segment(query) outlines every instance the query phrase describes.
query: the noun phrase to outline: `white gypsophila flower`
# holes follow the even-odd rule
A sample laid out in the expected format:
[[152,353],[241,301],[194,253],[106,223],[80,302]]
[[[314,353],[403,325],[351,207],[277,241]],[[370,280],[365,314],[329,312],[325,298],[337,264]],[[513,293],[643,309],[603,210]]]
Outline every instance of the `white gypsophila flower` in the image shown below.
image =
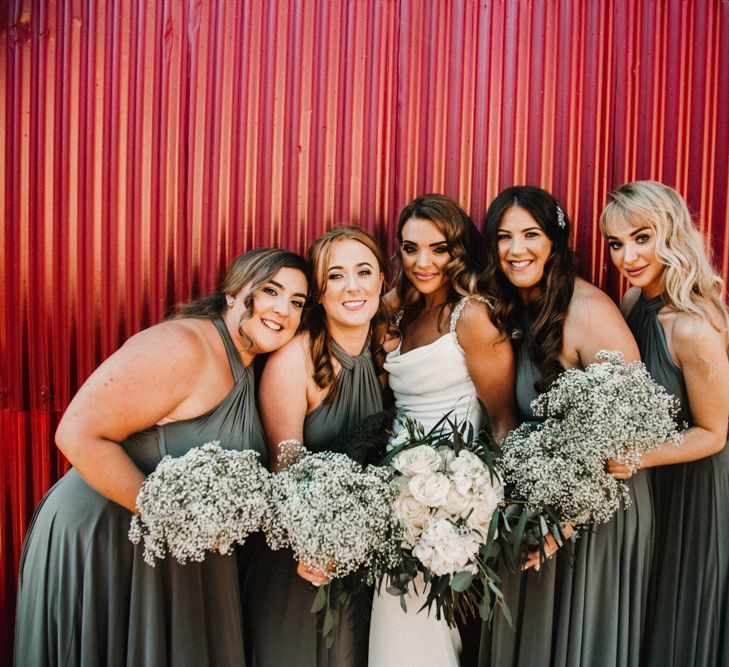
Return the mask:
[[168,552],[183,564],[188,560],[201,561],[209,550],[224,554],[229,553],[235,544],[242,544],[250,533],[259,530],[268,504],[269,484],[267,471],[259,464],[257,452],[251,451],[223,450],[216,441],[191,450],[179,458],[165,456],[155,470],[144,482],[136,501],[141,515],[132,517],[128,538],[135,544],[144,543],[143,557],[148,564],[155,565],[155,558],[164,558]]
[[592,363],[585,370],[569,369],[559,376],[549,391],[539,396],[532,404],[535,415],[547,418],[535,431],[524,424],[510,433],[502,445],[503,476],[533,508],[540,509],[548,505],[557,508],[563,520],[578,523],[608,521],[620,507],[630,503],[629,491],[623,482],[615,480],[606,472],[605,463],[608,458],[614,458],[634,468],[639,464],[641,453],[654,449],[666,441],[680,442],[681,438],[674,420],[678,407],[677,401],[652,379],[642,362],[624,364],[621,353],[602,351],[596,356],[604,363]]
[[417,545],[413,549],[413,554],[433,573],[437,575],[453,574],[457,572],[466,570],[475,573],[477,569],[474,564],[474,560],[480,548],[480,544],[477,537],[472,531],[460,529],[446,518],[442,518],[431,521],[421,535]]
[[450,487],[450,482],[448,478],[445,474],[437,472],[426,472],[428,473],[417,474],[410,478],[408,486],[410,492],[416,500],[431,507],[436,507],[444,505],[446,501]]
[[314,454],[304,454],[295,465],[271,477],[272,508],[263,525],[267,540],[272,549],[291,548],[296,558],[328,572],[333,578],[341,577],[365,567],[371,581],[399,561],[399,547],[402,541],[402,528],[391,508],[398,492],[390,485],[391,471],[371,466],[364,468],[344,454],[322,452]]
[[434,472],[440,470],[443,466],[443,460],[439,453],[432,447],[426,445],[423,445],[402,451],[393,458],[391,465],[402,474],[409,477],[430,472]]

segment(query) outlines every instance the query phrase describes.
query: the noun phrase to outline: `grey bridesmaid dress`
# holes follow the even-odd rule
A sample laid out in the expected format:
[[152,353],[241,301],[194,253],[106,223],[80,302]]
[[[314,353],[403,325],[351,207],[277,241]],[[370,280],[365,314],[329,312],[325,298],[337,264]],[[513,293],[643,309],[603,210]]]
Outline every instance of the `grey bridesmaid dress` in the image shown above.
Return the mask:
[[[15,664],[19,667],[55,665],[83,665],[174,666],[244,665],[243,623],[239,584],[239,554],[208,554],[203,562],[182,565],[169,557],[149,567],[142,558],[142,545],[133,545],[127,537],[132,513],[93,490],[73,467],[43,498],[34,515],[21,556],[15,640]],[[222,447],[236,450],[255,449],[267,464],[265,438],[255,404],[252,367],[244,368],[224,323],[216,318],[214,323],[223,340],[235,384],[229,393],[215,408],[195,418],[151,427],[130,436],[121,444],[142,472],[149,475],[166,453],[176,457],[211,440],[219,440]]]
[[[722,451],[697,461],[657,467],[650,470],[653,482],[656,522],[655,564],[651,575],[644,664],[659,667],[729,665],[729,447],[725,446]],[[663,302],[660,296],[651,300],[639,299],[626,320],[637,341],[643,360],[655,381],[680,400],[679,421],[691,425],[692,419],[683,373],[672,360],[658,315]]]
[[[339,622],[333,646],[327,650],[323,636],[317,631],[317,616],[310,611],[317,591],[314,586],[296,574],[297,563],[290,550],[272,551],[263,544],[250,565],[244,591],[244,605],[247,622],[248,660],[249,667],[280,667],[286,665],[301,667],[358,667],[367,665],[367,643],[369,631],[369,613],[362,620],[340,610]],[[356,358],[348,355],[334,342],[334,353],[342,368],[337,377],[338,390],[333,402],[321,404],[306,416],[304,424],[304,445],[311,451],[342,451],[346,436],[365,418],[382,410],[382,389],[367,346]]]
[[[642,470],[627,481],[633,502],[627,509],[619,511],[608,523],[599,525],[564,547],[566,553],[545,562],[540,571],[502,572],[502,589],[513,618],[513,627],[497,612],[491,629],[483,625],[479,665],[483,667],[537,667],[550,665],[576,667],[618,667],[639,665],[642,633],[646,611],[648,574],[653,545],[653,506],[648,477]],[[539,377],[539,371],[524,352],[517,353],[517,401],[523,417],[529,422],[539,423],[529,404],[538,395],[534,385]],[[571,565],[568,555],[575,557]]]

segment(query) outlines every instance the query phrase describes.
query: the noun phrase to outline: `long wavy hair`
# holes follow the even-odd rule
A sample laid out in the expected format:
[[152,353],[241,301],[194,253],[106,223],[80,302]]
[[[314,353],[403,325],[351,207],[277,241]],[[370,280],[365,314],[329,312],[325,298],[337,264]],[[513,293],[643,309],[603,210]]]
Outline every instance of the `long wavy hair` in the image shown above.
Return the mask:
[[397,227],[398,252],[394,258],[400,262],[396,278],[396,292],[403,311],[401,323],[404,326],[417,315],[424,302],[423,296],[415,287],[406,275],[402,265],[400,246],[403,242],[402,229],[408,221],[414,218],[431,221],[444,236],[451,259],[444,269],[450,283],[449,297],[443,308],[456,302],[462,297],[479,293],[479,280],[483,272],[485,256],[483,242],[476,227],[467,213],[456,202],[441,194],[425,194],[412,201],[403,208],[398,218]]
[[[319,388],[328,390],[323,401],[329,403],[335,398],[337,391],[337,383],[332,362],[334,355],[331,336],[328,329],[326,313],[320,301],[327,285],[327,270],[332,247],[337,243],[347,240],[355,241],[362,244],[373,253],[379,266],[376,270],[386,274],[387,265],[384,253],[375,239],[361,228],[353,226],[332,228],[321,235],[310,246],[308,254],[312,272],[312,278],[310,286],[310,306],[305,310],[303,327],[310,335],[310,351],[314,373],[313,378]],[[385,351],[383,346],[391,327],[391,314],[381,298],[378,308],[370,323],[369,340],[369,349],[377,373],[381,374],[385,358]]]
[[252,340],[243,332],[243,324],[252,317],[254,303],[253,298],[256,291],[272,280],[281,269],[289,268],[301,271],[308,280],[308,267],[306,261],[300,256],[288,251],[276,248],[260,248],[241,254],[234,259],[225,277],[219,287],[211,294],[177,306],[175,317],[212,318],[220,317],[227,308],[226,295],[237,295],[242,289],[245,293],[244,302],[245,307],[238,324],[238,333],[252,345]]
[[703,236],[694,224],[686,203],[676,190],[656,181],[645,180],[628,183],[610,193],[609,200],[600,217],[600,230],[606,237],[608,227],[628,227],[647,226],[654,230],[656,237],[656,256],[664,268],[662,272],[664,303],[674,310],[695,314],[709,321],[715,329],[721,333],[729,351],[729,317],[724,299],[725,283],[712,266],[711,256]]
[[[576,275],[574,255],[569,245],[571,224],[565,211],[550,193],[536,186],[512,186],[499,193],[487,210],[483,233],[487,256],[487,265],[482,280],[493,296],[493,318],[497,327],[509,334],[517,347],[523,347],[540,372],[541,378],[535,385],[538,391],[546,390],[563,369],[559,359],[563,346],[565,320],[573,294]],[[529,213],[551,242],[551,248],[535,298],[525,304],[516,289],[501,270],[497,237],[502,218],[509,208],[520,207]]]

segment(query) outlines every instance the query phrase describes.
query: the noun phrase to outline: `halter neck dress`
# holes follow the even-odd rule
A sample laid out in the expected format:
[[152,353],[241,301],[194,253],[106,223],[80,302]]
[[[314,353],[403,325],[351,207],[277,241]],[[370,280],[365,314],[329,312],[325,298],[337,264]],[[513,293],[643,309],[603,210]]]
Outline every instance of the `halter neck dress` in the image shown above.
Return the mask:
[[[133,545],[127,537],[132,513],[93,490],[73,467],[42,499],[34,515],[21,556],[15,642],[15,664],[19,667],[46,665],[132,665],[136,666],[179,665],[244,665],[243,622],[239,588],[239,554],[207,554],[204,561],[181,565],[170,556],[151,567],[143,561],[143,545]],[[267,452],[262,426],[255,406],[253,367],[244,368],[223,321],[214,318],[213,322],[222,338],[235,384],[219,405],[198,417],[151,427],[128,437],[121,445],[144,474],[149,474],[166,454],[176,456],[216,439],[224,449],[255,449],[266,463]]]
[[[659,667],[679,667],[685,665],[729,665],[729,447],[725,446],[719,453],[696,461],[652,468],[651,473],[655,495],[656,533],[655,565],[651,578],[644,664]],[[648,301],[641,296],[626,319],[636,339],[643,359],[654,380],[679,399],[681,407],[677,420],[690,426],[693,422],[683,372],[673,361],[658,314],[663,304],[661,295]]]
[[[317,588],[296,574],[297,563],[290,549],[272,551],[263,543],[251,565],[244,592],[249,648],[249,667],[279,667],[287,664],[302,667],[359,667],[367,664],[368,619],[354,619],[352,614],[341,610],[334,643],[329,650],[317,628],[317,615],[311,612]],[[304,423],[304,444],[310,452],[330,451],[342,452],[348,434],[356,428],[363,419],[382,410],[382,388],[367,345],[357,357],[349,355],[332,340],[334,354],[341,367],[337,377],[337,393],[330,403],[322,403],[306,415]]]
[[[394,395],[396,407],[412,418],[419,420],[428,431],[448,412],[453,419],[460,421],[468,420],[477,431],[483,420],[476,389],[469,375],[464,351],[458,343],[457,322],[470,297],[465,297],[456,305],[451,315],[449,332],[429,344],[401,353],[401,346],[389,353],[384,367],[389,374],[389,383]],[[426,599],[424,583],[420,575],[415,581],[417,590],[406,597],[407,613],[401,609],[399,597],[385,592],[384,588],[374,597],[371,624],[369,648],[369,664],[373,667],[401,667],[405,665],[457,667],[462,640],[457,629],[448,627],[445,619],[437,620],[434,611],[418,611]]]
[[[626,509],[619,511],[608,523],[600,524],[563,548],[566,552],[542,564],[540,571],[502,572],[502,588],[512,616],[512,628],[500,614],[496,614],[491,629],[484,623],[479,666],[504,666],[537,667],[553,665],[563,667],[607,667],[638,666],[647,600],[647,582],[653,542],[653,508],[649,481],[645,471],[640,471],[627,481],[633,503]],[[524,421],[537,425],[541,419],[534,415],[530,404],[538,395],[535,384],[542,375],[522,347],[517,350],[516,394],[518,406]],[[574,555],[574,567],[569,563],[568,554]]]

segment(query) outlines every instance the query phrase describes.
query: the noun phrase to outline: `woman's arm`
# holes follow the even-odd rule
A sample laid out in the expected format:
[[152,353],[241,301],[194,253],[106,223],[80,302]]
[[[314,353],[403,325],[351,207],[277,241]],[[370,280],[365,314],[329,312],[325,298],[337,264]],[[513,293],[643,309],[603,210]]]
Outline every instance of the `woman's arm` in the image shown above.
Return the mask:
[[284,467],[279,460],[280,443],[286,440],[296,440],[303,444],[303,428],[305,416],[309,410],[308,389],[312,374],[308,360],[309,336],[301,333],[280,349],[270,355],[266,362],[260,383],[259,400],[261,415],[268,441],[272,472],[278,472]]
[[[640,467],[644,468],[693,461],[712,455],[722,450],[725,445],[729,418],[729,361],[721,334],[708,323],[692,315],[678,314],[671,332],[669,344],[673,355],[682,368],[688,396],[689,405],[694,423],[686,433],[680,447],[670,442],[663,443],[658,449],[642,454]],[[625,479],[631,476],[631,471],[611,460],[608,470],[618,479]]]
[[120,443],[131,434],[144,430],[176,412],[185,411],[205,360],[205,347],[194,330],[177,322],[169,322],[146,330],[134,336],[97,368],[80,389],[69,405],[58,427],[55,438],[57,446],[90,486],[103,495],[133,512],[137,512],[135,500],[145,477],[125,452]]
[[509,340],[492,324],[486,304],[471,299],[466,305],[457,323],[457,331],[458,341],[465,353],[467,367],[479,397],[486,407],[492,426],[494,438],[499,442],[517,424],[515,394],[515,371],[513,350]]

